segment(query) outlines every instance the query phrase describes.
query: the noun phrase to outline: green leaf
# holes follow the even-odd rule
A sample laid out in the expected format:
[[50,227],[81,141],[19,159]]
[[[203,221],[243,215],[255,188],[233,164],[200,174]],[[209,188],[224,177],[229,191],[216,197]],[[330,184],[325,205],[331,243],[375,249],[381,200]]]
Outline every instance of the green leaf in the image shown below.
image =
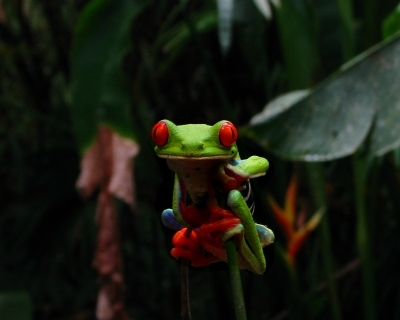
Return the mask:
[[[300,10],[295,5],[294,1],[290,0],[282,0],[278,3],[274,3],[274,12],[277,20],[280,40],[283,52],[284,60],[288,77],[290,88],[295,90],[309,87],[314,83],[315,73],[318,61],[316,36],[311,15],[306,7]],[[302,2],[302,6],[308,6]]]
[[71,56],[71,92],[72,96],[71,111],[79,147],[82,153],[94,142],[99,124],[108,124],[121,135],[132,138],[133,134],[131,120],[129,112],[129,96],[123,82],[122,60],[129,48],[129,33],[132,21],[150,1],[146,0],[135,1],[131,0],[93,0],[85,7],[79,18],[74,35]]
[[400,37],[397,37],[396,41],[392,43],[387,47],[377,57],[373,57],[377,61],[374,63],[379,65],[377,72],[373,75],[374,79],[370,89],[374,91],[374,95],[376,95],[378,100],[378,109],[376,115],[374,124],[369,141],[369,153],[372,155],[381,155],[400,146],[400,92],[399,88],[400,84]]
[[268,117],[262,122],[253,122],[252,130],[255,138],[278,155],[293,160],[316,161],[324,161],[342,157],[352,154],[362,144],[370,132],[369,153],[375,155],[384,153],[400,145],[400,92],[399,88],[400,80],[400,38],[396,37],[389,41],[385,42],[360,55],[341,68],[332,78],[317,87],[301,100],[293,104],[287,111],[280,113],[274,117]]
[[302,99],[309,94],[310,90],[299,90],[290,92],[283,95],[279,96],[268,103],[262,112],[256,115],[251,119],[250,124],[254,125],[269,121],[271,119],[284,112],[294,105],[294,104]]
[[[160,63],[157,71],[160,75],[169,70],[178,57],[183,53],[187,45],[194,39],[193,30],[190,30],[188,23],[183,21],[172,27],[157,38],[153,46],[153,51],[157,51],[159,47],[162,47],[162,51],[166,56],[165,60]],[[206,33],[217,27],[218,19],[216,11],[212,7],[212,11],[206,8],[206,10],[190,15],[188,18],[193,25],[195,33],[200,34]]]
[[375,156],[379,156],[400,146],[400,92],[399,88],[400,82],[400,35],[398,34],[379,44],[359,57],[365,59],[365,63],[370,63],[370,71],[367,78],[359,77],[359,81],[365,83],[365,88],[366,96],[375,101],[376,111],[373,124],[368,141],[368,154]]
[[[156,44],[160,45],[165,42],[162,48],[164,52],[169,54],[175,51],[181,51],[184,46],[190,41],[192,35],[189,27],[186,22],[181,22],[170,29],[156,40]],[[216,27],[217,23],[217,16],[215,12],[211,11],[203,11],[190,17],[195,29],[195,31],[199,34],[207,32],[212,29]]]
[[382,28],[382,32],[383,36],[385,39],[390,37],[396,33],[400,31],[400,3],[391,14],[384,20]]
[[2,292],[0,295],[0,319],[26,320],[30,320],[32,317],[32,306],[29,295],[25,292]]

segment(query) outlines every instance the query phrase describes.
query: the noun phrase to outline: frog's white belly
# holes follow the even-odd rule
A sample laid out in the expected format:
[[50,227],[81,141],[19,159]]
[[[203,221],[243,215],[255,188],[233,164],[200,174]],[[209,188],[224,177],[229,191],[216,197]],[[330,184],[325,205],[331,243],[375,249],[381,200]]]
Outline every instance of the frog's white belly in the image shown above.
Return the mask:
[[175,172],[184,183],[187,189],[187,191],[192,201],[198,206],[204,205],[207,199],[210,185],[209,186],[210,171],[224,161],[219,158],[215,159],[209,159],[211,158],[203,159],[199,158],[193,159],[188,158],[184,159],[168,158],[167,163],[170,169]]

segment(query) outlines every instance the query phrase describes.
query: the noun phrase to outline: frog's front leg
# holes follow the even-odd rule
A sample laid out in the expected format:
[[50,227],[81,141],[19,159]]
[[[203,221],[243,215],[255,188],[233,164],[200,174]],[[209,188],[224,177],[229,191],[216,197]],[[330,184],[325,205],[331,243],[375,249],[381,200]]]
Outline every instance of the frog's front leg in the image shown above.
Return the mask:
[[273,232],[269,229],[263,226],[255,224],[253,220],[252,215],[241,193],[237,190],[231,190],[228,195],[227,204],[238,217],[240,219],[243,226],[244,233],[244,237],[239,245],[239,252],[248,267],[248,269],[255,273],[262,274],[266,268],[266,263],[262,248],[263,247],[273,242],[274,238]]
[[165,209],[162,213],[162,223],[167,227],[171,229],[178,230],[182,229],[183,227],[188,226],[184,220],[182,216],[181,208],[181,204],[186,201],[186,191],[184,186],[175,174],[174,187],[173,194],[172,209]]

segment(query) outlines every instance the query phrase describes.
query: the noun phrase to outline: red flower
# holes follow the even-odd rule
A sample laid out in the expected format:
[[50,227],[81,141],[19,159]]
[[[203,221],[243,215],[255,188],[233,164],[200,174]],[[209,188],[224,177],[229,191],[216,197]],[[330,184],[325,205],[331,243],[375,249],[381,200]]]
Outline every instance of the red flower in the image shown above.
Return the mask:
[[311,231],[315,229],[319,223],[323,214],[322,210],[317,211],[306,223],[305,220],[305,212],[301,212],[296,215],[297,199],[297,179],[294,175],[290,182],[286,194],[284,208],[280,207],[272,196],[268,194],[267,199],[272,209],[274,215],[278,223],[282,228],[286,237],[287,243],[287,258],[291,266],[294,267],[297,254],[299,250],[307,238]]

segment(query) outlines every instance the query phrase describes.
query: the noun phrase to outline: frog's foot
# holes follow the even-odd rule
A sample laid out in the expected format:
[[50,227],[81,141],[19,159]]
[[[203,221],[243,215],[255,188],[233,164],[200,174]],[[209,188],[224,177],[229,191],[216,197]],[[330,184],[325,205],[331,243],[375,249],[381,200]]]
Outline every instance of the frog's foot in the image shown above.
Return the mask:
[[272,230],[263,225],[257,224],[255,224],[256,228],[262,247],[268,246],[274,242],[275,238],[274,234]]
[[172,240],[174,247],[171,251],[171,255],[176,259],[182,258],[186,259],[190,261],[192,266],[197,267],[205,266],[217,262],[221,260],[212,254],[206,251],[202,246],[199,241],[197,233],[195,230],[190,231],[186,228],[184,228],[178,231],[177,231]]
[[[256,273],[262,273],[263,270],[258,269],[257,264],[252,263],[252,260],[247,258],[253,255],[251,251],[246,242],[244,235],[244,228],[242,224],[238,224],[236,227],[229,230],[223,235],[222,239],[224,242],[234,237],[238,252],[239,252],[238,261],[240,269],[247,269],[252,271]],[[269,235],[265,235],[265,230],[261,228],[260,242],[264,247],[263,242],[265,242]],[[261,239],[262,236],[265,240]]]
[[222,241],[224,242],[235,236],[240,235],[242,238],[243,234],[243,231],[244,229],[242,224],[240,223],[233,228],[230,228],[232,229],[226,231],[221,238]]
[[172,209],[167,209],[162,212],[162,223],[167,227],[174,230],[181,230],[184,226],[180,223],[177,221]]
[[229,191],[234,189],[238,187],[239,185],[235,178],[230,176],[225,173],[226,164],[223,161],[218,167],[214,174],[216,179],[222,183],[222,186],[225,191]]
[[241,224],[239,219],[231,214],[230,216],[220,220],[204,224],[199,228],[195,230],[197,234],[200,244],[203,249],[211,254],[216,258],[215,262],[220,261],[227,261],[225,246],[222,239],[228,239],[238,234],[243,234],[243,228]]
[[268,161],[264,158],[256,156],[252,156],[245,160],[234,161],[226,166],[227,171],[229,176],[236,176],[237,181],[239,176],[244,180],[258,177],[264,175],[268,169],[269,165]]

